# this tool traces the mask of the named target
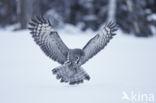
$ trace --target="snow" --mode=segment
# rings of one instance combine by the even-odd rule
[[[154,20],[155,22],[156,18],[156,14],[154,13],[150,15],[146,18],[150,21]]]
[[[0,103],[125,103],[130,101],[122,100],[122,92],[124,91],[129,92],[133,91],[145,93],[149,93],[156,94],[156,42],[156,37],[148,38],[135,38],[137,37],[122,35],[124,34],[120,31],[117,32],[118,35],[113,38],[110,42],[107,47],[98,54],[84,65],[83,66],[88,73],[92,76],[90,81],[85,81],[83,84],[72,86],[65,84],[60,83],[51,72],[51,69],[59,65],[59,64],[53,61],[46,56],[35,43],[31,37],[28,31],[22,31],[14,32],[7,30],[0,29],[0,48],[1,46],[0,55]],[[58,31],[64,42],[71,48],[82,48],[87,42],[91,38],[96,34],[89,30],[85,32],[83,32],[76,28],[69,25],[64,29]]]

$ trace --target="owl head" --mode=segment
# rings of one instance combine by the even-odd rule
[[[70,50],[68,55],[69,57],[70,62],[75,63],[73,64],[77,64],[79,61],[80,57],[84,56],[84,54],[83,50],[79,49],[74,49]]]

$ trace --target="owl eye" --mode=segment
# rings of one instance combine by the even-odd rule
[[[80,57],[76,56],[76,60],[79,60],[79,58]]]
[[[80,62],[79,61],[79,57],[78,56],[74,57],[76,58],[76,63]]]

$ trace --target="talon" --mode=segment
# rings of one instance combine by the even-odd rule
[[[90,76],[86,75],[85,78],[86,80],[90,80]]]
[[[54,74],[56,74],[57,70],[55,69],[53,69],[52,72]]]

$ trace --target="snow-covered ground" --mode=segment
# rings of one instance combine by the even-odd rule
[[[122,100],[123,92],[129,93],[133,92],[143,94],[154,94],[154,102],[156,102],[156,37],[148,38],[135,38],[137,37],[123,35],[119,30],[118,35],[113,38],[110,42],[107,47],[83,66],[88,73],[92,76],[90,82],[86,81],[82,84],[74,86],[69,85],[60,83],[51,72],[51,69],[59,65],[59,64],[49,59],[40,49],[35,43],[31,37],[28,31],[23,31],[13,32],[6,30],[1,29],[0,32],[0,97],[0,103],[129,103],[130,101],[126,100]],[[93,37],[95,33],[91,31],[83,32],[71,26],[64,29],[59,31],[61,37],[66,44],[71,48],[82,48],[86,44],[89,39]],[[136,103],[142,103],[145,101],[140,101]],[[152,101],[147,103],[153,103]]]

